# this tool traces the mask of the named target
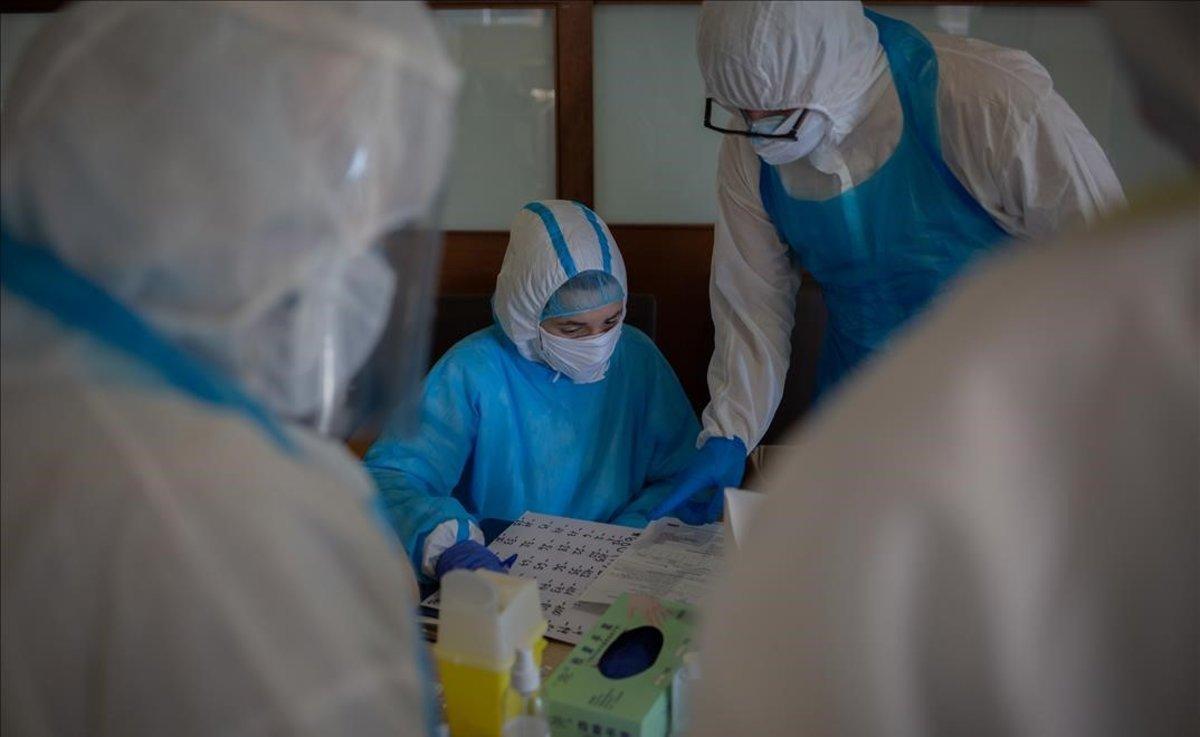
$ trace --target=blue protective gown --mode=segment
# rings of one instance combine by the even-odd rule
[[[818,395],[826,391],[882,345],[907,320],[921,311],[945,284],[976,258],[1006,241],[1010,237],[956,179],[942,158],[937,107],[938,69],[936,54],[927,39],[908,24],[868,11],[867,16],[876,24],[903,112],[904,129],[893,153],[874,175],[840,195],[826,200],[800,200],[788,195],[777,168],[762,162],[760,177],[761,199],[782,241],[790,246],[800,264],[821,284],[829,318],[818,364]]]
[[[425,536],[443,521],[460,520],[459,529],[485,518],[514,519],[528,511],[620,524],[645,525],[644,513],[670,491],[666,481],[691,459],[700,425],[672,369],[648,336],[626,324],[603,381],[577,385],[544,365],[522,357],[498,325],[493,325],[458,342],[430,371],[423,391],[421,431],[407,440],[386,433],[368,452],[364,460],[380,491],[383,510],[419,570]]]

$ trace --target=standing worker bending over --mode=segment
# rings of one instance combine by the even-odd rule
[[[782,397],[798,285],[793,259],[820,282],[829,317],[818,366],[818,392],[826,391],[878,349],[974,259],[1012,238],[1037,239],[1124,203],[1121,188],[1101,148],[1053,86],[1045,69],[1026,53],[972,39],[921,33],[904,23],[864,10],[858,2],[709,2],[701,10],[696,49],[709,100],[705,124],[726,134],[717,165],[718,212],[712,265],[711,298],[716,348],[709,367],[711,402],[703,414],[702,451],[660,514],[668,512],[673,502],[712,486],[734,486],[740,481],[747,449],[755,446],[766,431]]]

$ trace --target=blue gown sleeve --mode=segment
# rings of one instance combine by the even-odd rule
[[[672,489],[671,478],[685,467],[696,451],[695,443],[700,430],[700,425],[675,373],[656,347],[652,347],[653,355],[652,369],[648,372],[652,383],[648,391],[649,407],[646,417],[646,431],[653,444],[653,453],[642,490],[612,519],[612,523],[642,528],[648,523],[647,512],[668,496]]]
[[[456,360],[453,349],[427,374],[422,393],[420,426],[416,434],[404,437],[387,430],[365,454],[364,463],[375,483],[380,496],[378,505],[414,564],[415,570],[420,571],[426,536],[443,521],[458,520],[462,532],[473,518],[453,495],[474,445],[478,426],[478,404],[467,372],[461,362]]]

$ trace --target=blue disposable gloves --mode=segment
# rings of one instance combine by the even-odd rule
[[[666,498],[650,511],[649,518],[654,519],[665,516],[679,516],[683,512],[687,518],[679,517],[689,524],[702,524],[714,521],[720,516],[723,500],[720,491],[725,487],[737,487],[741,482],[744,474],[747,451],[744,442],[738,438],[724,438],[714,437],[707,440],[689,464],[674,477],[672,490]]]
[[[697,497],[682,503],[672,511],[662,516],[673,517],[689,525],[702,525],[711,522],[709,508],[712,502],[711,495],[702,494]],[[612,524],[643,529],[649,525],[651,520],[643,513],[629,512],[621,515],[608,522]]]
[[[508,569],[505,565],[493,552],[483,545],[472,540],[466,540],[455,544],[441,553],[434,567],[436,576],[439,580],[444,574],[452,570],[461,569],[469,570],[484,569],[507,574]]]

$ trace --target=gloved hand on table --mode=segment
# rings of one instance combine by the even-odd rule
[[[675,514],[688,507],[694,509],[697,498],[711,494],[707,506],[700,515],[688,514],[688,524],[700,524],[714,521],[720,516],[723,501],[722,488],[735,487],[741,483],[744,474],[747,451],[744,442],[739,438],[724,438],[714,437],[708,439],[686,468],[678,473],[674,480],[674,487],[668,496],[649,512],[650,519]]]
[[[441,553],[434,567],[436,576],[439,580],[444,574],[452,570],[461,569],[469,570],[484,569],[507,574],[508,569],[500,559],[493,552],[483,545],[472,540],[465,540],[450,547]]]

